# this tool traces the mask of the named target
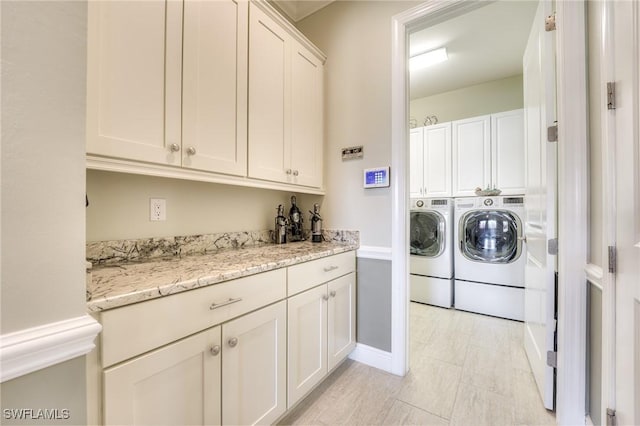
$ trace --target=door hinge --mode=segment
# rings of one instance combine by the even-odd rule
[[[557,352],[553,351],[547,351],[547,365],[553,368],[557,368]]]
[[[614,110],[616,109],[616,105],[615,100],[616,102],[616,96],[615,82],[607,82],[607,109],[610,110]]]
[[[547,32],[556,30],[556,16],[555,11],[553,14],[546,17],[545,20],[545,31],[547,31]]]
[[[612,409],[608,408],[607,407],[606,414],[606,426],[616,426],[617,421],[616,416],[616,411]]]
[[[550,126],[547,129],[547,141],[550,142],[557,142],[558,140],[558,128],[557,123],[556,125]]]
[[[558,253],[558,238],[548,239],[548,254],[551,255],[557,255]]]
[[[617,257],[617,251],[615,246],[609,246],[608,249],[608,267],[609,273],[616,273]]]

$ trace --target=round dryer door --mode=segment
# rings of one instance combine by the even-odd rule
[[[440,213],[433,211],[412,211],[410,215],[410,254],[415,255],[431,257],[438,257],[444,250],[444,246],[445,222],[444,218]]]
[[[521,224],[518,216],[508,211],[479,210],[470,212],[464,215],[460,223],[461,252],[467,258],[474,261],[492,263],[511,263],[519,258],[521,251]]]

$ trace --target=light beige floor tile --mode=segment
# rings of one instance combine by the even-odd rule
[[[435,330],[423,353],[426,356],[459,366],[463,365],[465,360],[470,340],[469,335],[457,333],[451,333],[449,328],[443,326]]]
[[[510,321],[486,316],[478,316],[475,322],[474,328],[470,338],[470,343],[479,346],[490,348],[507,348],[510,340],[510,333],[508,323]]]
[[[523,342],[522,340],[514,340],[512,339],[509,343],[509,349],[513,368],[519,369],[527,372],[531,372],[531,369],[528,357],[527,357]]]
[[[471,335],[475,327],[476,315],[467,312],[461,311],[454,311],[453,322],[453,332],[467,335]]]
[[[401,401],[396,400],[382,423],[385,425],[412,425],[435,426],[444,426],[450,424],[447,420],[405,403]]]
[[[515,425],[555,425],[555,416],[552,412],[545,409],[541,399],[532,373],[523,371],[515,368],[513,371],[514,395],[514,403]]]
[[[490,426],[513,425],[514,417],[514,411],[511,398],[506,397],[493,392],[478,388],[474,386],[462,384],[459,389],[454,408],[450,424],[452,425],[471,426]]]
[[[513,389],[512,382],[513,380],[510,353],[502,348],[497,348],[491,349],[474,345],[470,345],[468,349],[467,356],[464,364],[461,382],[461,386],[472,385],[478,388],[489,391],[508,397],[512,396]]]
[[[414,363],[409,373],[405,376],[403,385],[398,395],[397,399],[441,417],[450,418],[461,374],[462,368],[433,358],[425,358]]]

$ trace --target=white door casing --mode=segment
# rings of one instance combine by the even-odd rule
[[[544,32],[544,18],[551,14],[551,2],[541,1],[536,12],[523,59],[526,161],[525,209],[524,225],[527,244],[527,260],[525,268],[525,327],[524,344],[544,406],[548,409],[554,409],[554,397],[555,391],[554,368],[547,365],[547,351],[555,352],[555,255],[548,255],[547,242],[556,237],[556,144],[547,142],[547,128],[555,122],[555,85],[554,32]]]

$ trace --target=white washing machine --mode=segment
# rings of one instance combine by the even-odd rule
[[[410,300],[450,308],[453,304],[453,200],[446,198],[429,198],[425,199],[410,199]]]
[[[524,271],[526,260],[523,234],[524,200],[522,196],[497,196],[487,197],[459,198],[455,200],[455,236],[457,241],[455,253],[455,276],[454,289],[456,309],[523,321],[524,317]]]

